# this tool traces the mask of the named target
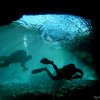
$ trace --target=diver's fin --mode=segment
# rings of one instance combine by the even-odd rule
[[[44,58],[40,60],[40,63],[47,64],[51,64],[51,61],[46,58]]]
[[[46,68],[38,68],[40,69],[36,69],[32,70],[32,74],[40,73],[41,72],[46,70]]]
[[[8,67],[10,65],[7,63],[0,63],[0,67]]]
[[[0,56],[0,61],[6,61],[8,58],[8,56]]]

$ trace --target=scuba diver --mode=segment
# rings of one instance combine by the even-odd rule
[[[8,67],[10,64],[15,63],[20,63],[21,67],[23,67],[24,71],[28,69],[27,67],[26,69],[25,63],[33,58],[32,57],[31,55],[27,55],[27,52],[23,50],[18,50],[10,54],[10,56],[4,56],[0,57],[0,67]]]
[[[57,75],[56,76],[52,75],[52,73],[46,68],[41,68],[32,70],[32,74],[41,73],[39,72],[46,71],[49,76],[52,80],[58,80],[65,79],[70,80],[78,78],[82,78],[83,74],[83,71],[77,68],[76,68],[74,64],[69,64],[59,69],[58,68],[54,63],[54,62],[47,59],[48,58],[45,58],[41,59],[40,63],[47,64],[51,64],[55,70]]]

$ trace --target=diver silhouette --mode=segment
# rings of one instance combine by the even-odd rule
[[[26,63],[26,62],[32,59],[32,56],[31,55],[27,55],[27,52],[23,50],[18,50],[10,54],[10,56],[4,56],[0,57],[0,67],[7,67],[11,64],[16,63],[20,63],[21,67],[23,67],[24,71],[28,69],[28,67],[27,69],[25,65]]]
[[[45,58],[41,59],[40,63],[47,64],[51,64],[55,70],[57,75],[55,76],[46,68],[41,68],[32,70],[32,74],[41,73],[39,72],[46,71],[49,76],[52,80],[58,80],[65,79],[70,80],[78,78],[82,78],[83,74],[83,71],[77,68],[76,68],[74,64],[69,64],[59,69],[58,68],[54,63],[54,62],[47,59],[48,58]]]

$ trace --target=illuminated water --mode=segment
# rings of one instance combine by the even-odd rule
[[[79,46],[80,47],[82,43],[87,42],[91,40],[92,28],[91,21],[77,16],[69,15],[45,15],[25,16],[25,15],[20,19],[18,20],[13,22],[12,24],[0,27],[0,56],[7,56],[11,54],[13,52],[17,50],[26,50],[28,55],[32,55],[32,60],[28,61],[25,66],[29,67],[27,71],[23,71],[19,64],[12,64],[8,67],[0,68],[0,83],[3,84],[14,84],[12,83],[19,84],[31,84],[36,87],[42,87],[46,88],[48,87],[53,88],[54,86],[53,81],[49,77],[46,72],[39,73],[34,75],[30,72],[34,69],[37,68],[48,67],[49,70],[55,75],[54,70],[51,65],[44,65],[40,63],[40,60],[44,57],[54,61],[56,65],[60,68],[68,64],[73,63],[79,68],[83,70],[84,74],[83,78],[81,79],[77,79],[71,82],[82,82],[82,80],[97,80],[97,76],[94,67],[92,67],[92,55],[88,51],[80,50]],[[85,58],[87,62],[89,60],[89,64],[86,63],[81,60]],[[69,81],[66,80],[64,84],[66,85],[67,84],[68,86]]]

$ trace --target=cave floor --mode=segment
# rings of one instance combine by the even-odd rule
[[[77,83],[73,82],[72,83],[70,82],[66,85],[59,88],[53,89],[55,88],[51,89],[50,87],[46,88],[42,86],[39,86],[37,87],[31,84],[22,84],[18,83],[10,84],[0,84],[0,100],[38,100],[42,99],[49,100],[86,100],[84,99],[89,100],[93,100],[100,99],[100,81],[98,80],[99,81],[88,80],[84,80],[84,81],[80,83],[81,82]]]

